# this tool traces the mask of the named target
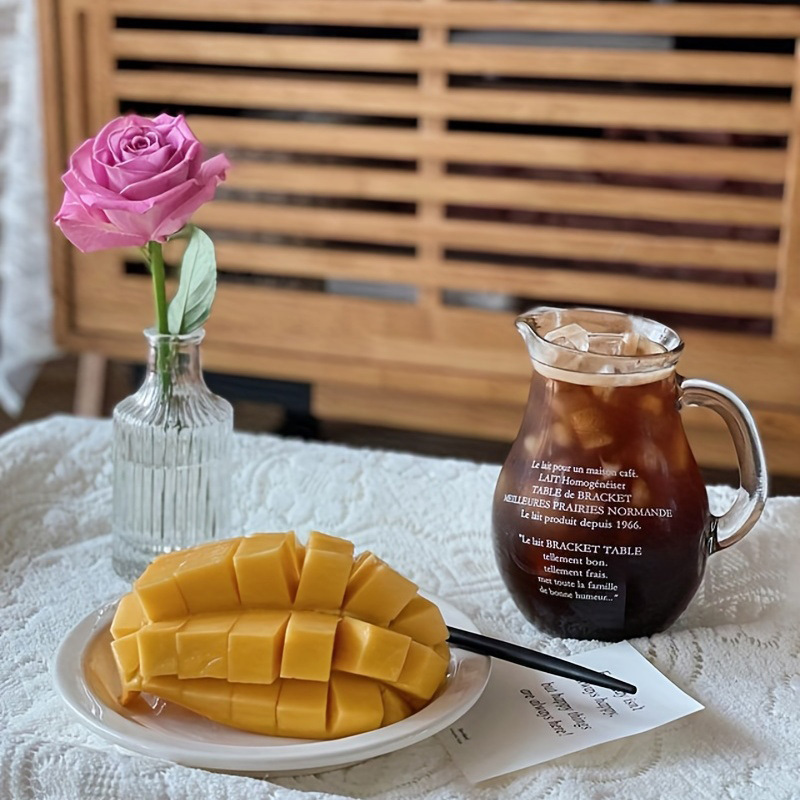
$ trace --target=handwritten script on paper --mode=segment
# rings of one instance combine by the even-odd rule
[[[626,641],[571,657],[567,660],[597,671],[608,673],[639,687],[636,695],[629,695],[555,676],[498,660],[494,661],[490,680],[481,698],[466,715],[438,735],[467,779],[476,783],[599,744],[646,731],[700,710],[704,707],[674,685]]]

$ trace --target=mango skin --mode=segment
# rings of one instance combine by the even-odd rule
[[[314,530],[304,548],[293,533],[263,533],[214,542],[156,558],[134,583],[132,591],[121,599],[112,626],[112,648],[122,687],[120,701],[125,705],[141,691],[160,696],[219,723],[255,733],[313,739],[328,739],[357,734],[398,722],[426,706],[444,686],[449,662],[446,625],[436,605],[418,595],[417,586],[369,551],[354,557],[353,543]]]

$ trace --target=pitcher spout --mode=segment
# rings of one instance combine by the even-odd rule
[[[524,313],[516,317],[515,321],[515,325],[523,340],[530,357],[534,360],[537,350],[537,332],[536,312],[532,310]]]

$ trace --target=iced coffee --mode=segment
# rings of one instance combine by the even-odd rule
[[[493,505],[493,527],[496,558],[506,584],[522,613],[541,630],[556,636],[616,640],[652,633],[672,624],[698,589],[708,554],[714,549],[713,528],[704,485],[679,416],[681,389],[674,369],[681,347],[677,334],[652,322],[652,329],[625,315],[611,315],[612,324],[578,316],[578,322],[556,318],[526,339],[534,366],[530,394],[520,433],[513,445],[498,480]]]

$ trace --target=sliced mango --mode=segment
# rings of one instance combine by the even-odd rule
[[[416,585],[368,551],[353,559],[353,543],[315,531],[304,548],[292,533],[266,533],[212,543],[157,558],[134,583],[133,591],[121,599],[112,624],[112,650],[122,686],[121,702],[126,703],[140,690],[162,697],[217,722],[261,734],[319,739],[349,736],[400,721],[426,705],[445,682],[448,663],[447,629],[436,605],[418,595]]]

